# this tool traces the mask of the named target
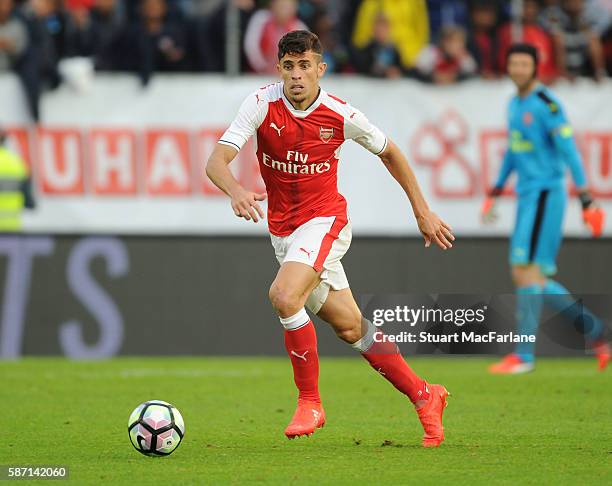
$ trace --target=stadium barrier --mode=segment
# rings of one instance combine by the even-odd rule
[[[14,358],[25,355],[64,355],[75,358],[102,358],[119,355],[283,355],[281,326],[268,301],[268,289],[277,267],[269,239],[261,237],[140,236],[37,235],[35,236],[0,236],[0,358]],[[499,238],[460,238],[451,252],[423,248],[422,240],[415,238],[355,238],[350,250],[343,261],[355,296],[361,302],[366,295],[405,294],[415,296],[421,301],[438,298],[443,294],[473,294],[479,302],[492,296],[513,292],[506,265],[507,240]],[[603,313],[612,317],[611,241],[607,239],[596,241],[569,239],[561,250],[559,279],[578,294],[604,294]],[[585,355],[579,341],[559,340],[547,332],[541,332],[537,353],[547,355]],[[353,350],[338,340],[326,325],[318,322],[320,355],[354,355]],[[511,348],[503,344],[482,348],[401,347],[409,353],[501,353]],[[513,328],[513,309],[509,307],[504,317]],[[552,323],[560,333],[564,324]]]
[[[77,92],[65,85],[44,97],[42,104],[42,124],[31,127],[18,81],[10,75],[0,76],[3,108],[0,112],[0,123],[10,130],[9,144],[31,164],[40,209],[25,219],[25,230],[49,233],[169,234],[265,234],[265,225],[246,224],[234,218],[225,197],[205,178],[203,166],[218,137],[230,123],[243,99],[251,92],[274,79],[247,76],[230,80],[221,76],[157,76],[145,90],[134,77],[124,75],[99,75],[87,91]],[[501,218],[499,226],[485,229],[479,222],[479,207],[485,192],[496,176],[506,141],[505,126],[506,104],[514,89],[507,81],[472,81],[448,87],[431,87],[408,80],[387,81],[352,77],[331,77],[323,81],[323,87],[358,107],[408,154],[431,206],[448,220],[459,234],[488,236],[508,234],[513,221],[514,198],[506,196],[500,205]],[[404,194],[376,158],[352,142],[343,147],[339,175],[339,189],[348,199],[355,235],[417,235]],[[602,205],[612,214],[612,121],[612,80],[597,84],[586,79],[574,84],[561,84],[555,87],[575,127],[591,187]],[[247,147],[233,166],[238,179],[248,188],[262,190],[262,183],[251,147]],[[586,236],[576,202],[568,207],[566,234]],[[612,235],[609,224],[605,234]]]

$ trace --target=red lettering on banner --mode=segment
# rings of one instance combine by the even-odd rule
[[[157,195],[184,195],[191,193],[191,170],[189,142],[189,137],[187,131],[173,130],[151,130],[146,132],[145,140],[146,186],[148,194]]]
[[[589,186],[594,196],[600,198],[612,198],[612,132],[584,132],[580,138],[585,170]]]
[[[7,138],[6,145],[8,149],[18,154],[30,169],[32,166],[32,160],[30,150],[30,135],[27,129],[15,127],[4,127],[7,134]]]
[[[142,133],[131,129],[101,128],[92,129],[89,135],[88,150],[84,159],[82,134],[78,129],[40,128],[35,132],[22,127],[8,127],[8,147],[21,155],[31,166],[33,175],[44,195],[76,195],[85,193],[85,169],[91,180],[91,193],[98,195],[134,195],[142,191],[152,195],[190,195],[196,187],[198,193],[210,196],[223,195],[205,175],[205,165],[223,130],[219,128],[206,129],[196,132],[181,130],[151,130],[143,133],[144,151],[137,150],[137,143]],[[454,112],[448,111],[434,123],[425,123],[415,133],[411,142],[412,156],[415,162],[431,169],[431,190],[439,199],[453,199],[471,197],[489,190],[497,178],[507,143],[506,131],[502,129],[485,129],[476,133],[476,147],[468,159],[463,156],[464,146],[469,140],[469,130],[464,120]],[[612,132],[586,131],[578,134],[576,139],[581,151],[589,185],[595,197],[601,199],[612,199]],[[245,188],[258,192],[266,191],[250,139],[230,167],[236,178]],[[194,144],[195,163],[192,165],[191,143]],[[511,186],[506,184],[505,195],[513,194]],[[568,179],[570,191],[576,190]],[[467,162],[473,160],[474,168]]]
[[[465,121],[455,110],[447,110],[435,123],[425,123],[415,132],[410,143],[413,158],[418,164],[430,166],[432,170],[432,190],[435,195],[441,198],[469,198],[476,194],[477,178],[474,170],[462,155],[460,148],[468,139],[469,130]]]
[[[136,137],[133,131],[117,129],[95,129],[90,132],[89,139],[90,171],[93,190],[96,194],[117,195],[135,194],[137,189],[136,152]]]
[[[229,166],[230,171],[243,187],[254,192],[265,192],[265,186],[259,170],[258,163],[251,138],[246,143]],[[214,196],[221,196],[225,194],[215,186],[206,175],[205,168],[208,159],[225,130],[223,129],[206,129],[196,133],[196,172],[201,176],[201,189],[204,194]]]
[[[54,195],[61,195],[82,194],[84,190],[84,179],[81,132],[74,129],[59,129],[41,128],[38,132],[38,174],[42,191],[47,194]]]
[[[253,143],[253,137],[247,141],[247,142],[239,154],[242,170],[242,174],[243,186],[257,193],[262,193],[267,191],[259,168],[259,163],[257,159]]]
[[[218,196],[224,195],[224,193],[214,185],[207,176],[205,170],[208,159],[212,153],[219,139],[225,131],[222,129],[205,129],[200,131],[196,135],[196,160],[195,169],[198,176],[198,183],[202,193],[209,195]],[[238,160],[235,159],[229,166],[230,171],[238,180]]]

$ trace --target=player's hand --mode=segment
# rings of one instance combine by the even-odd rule
[[[592,203],[588,208],[583,209],[582,214],[584,223],[586,224],[594,238],[598,238],[602,235],[605,219],[605,213],[603,209]]]
[[[597,205],[588,189],[579,190],[578,196],[581,201],[583,221],[590,230],[593,237],[597,238],[602,236],[605,219],[605,213],[603,209]]]
[[[429,247],[433,241],[437,245],[442,249],[445,250],[452,248],[452,243],[455,239],[450,226],[439,218],[435,213],[429,211],[421,216],[417,217],[417,224],[425,240],[425,247]]]
[[[492,196],[488,196],[483,202],[481,209],[481,219],[484,225],[488,225],[492,224],[497,220],[498,216],[495,205],[496,198]]]
[[[238,189],[236,193],[232,194],[231,201],[232,208],[236,216],[247,220],[251,220],[255,223],[264,218],[264,213],[258,202],[266,199],[267,195],[266,193],[256,193],[251,191],[247,191],[243,189]]]

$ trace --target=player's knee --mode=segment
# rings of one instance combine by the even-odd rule
[[[362,332],[361,328],[360,323],[356,322],[354,325],[343,327],[336,330],[336,335],[341,339],[347,343],[352,344],[358,341],[362,336]]]
[[[545,278],[537,265],[514,265],[512,268],[512,278],[515,286],[522,287],[539,284],[543,284],[545,282]]]
[[[355,315],[343,325],[337,326],[334,329],[337,336],[341,339],[351,345],[361,339],[363,333],[361,324],[362,320],[361,314]]]
[[[274,284],[270,287],[269,294],[269,298],[273,307],[279,315],[286,317],[295,314],[303,305],[297,296],[289,290],[280,286]]]
[[[340,329],[335,330],[337,336],[348,344],[352,344],[358,341],[361,337],[361,330],[359,325]]]

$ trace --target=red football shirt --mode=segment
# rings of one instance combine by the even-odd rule
[[[341,216],[346,218],[346,201],[337,188],[337,170],[341,145],[348,139],[352,139],[373,153],[378,155],[386,148],[387,142],[385,135],[360,112],[347,103],[321,90],[317,98],[309,108],[303,111],[295,109],[285,97],[282,81],[261,88],[248,96],[240,108],[237,116],[218,142],[240,150],[250,136],[255,135],[256,154],[268,196],[268,225],[270,233],[276,236],[287,236],[300,226],[316,216]]]

